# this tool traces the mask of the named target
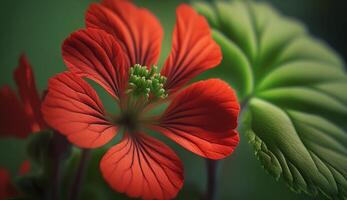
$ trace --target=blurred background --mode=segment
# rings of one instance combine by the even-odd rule
[[[0,11],[0,85],[8,84],[15,89],[12,77],[12,73],[18,62],[20,53],[26,53],[32,65],[36,78],[37,87],[42,93],[46,88],[48,79],[55,74],[65,70],[61,54],[61,43],[71,32],[84,27],[84,14],[88,6],[93,1],[87,0],[62,0],[58,1],[50,0],[6,0],[1,2]],[[218,186],[219,194],[219,199],[310,199],[307,195],[292,193],[283,183],[278,183],[262,169],[244,135],[241,135],[241,143],[233,155],[222,162],[220,166],[220,181]],[[345,30],[347,26],[347,2],[342,0],[269,0],[268,2],[285,15],[291,16],[305,23],[313,36],[323,39],[347,61],[347,39]],[[184,162],[185,170],[185,185],[177,198],[181,199],[199,199],[204,192],[206,180],[205,169],[205,160],[169,142]],[[165,35],[160,64],[164,61],[171,47],[171,36],[175,18],[175,7],[180,3],[189,1],[177,0],[172,1],[154,0],[134,1],[139,5],[146,7],[156,14],[164,27]],[[102,196],[106,199],[126,199],[126,197],[119,195],[107,188],[99,173],[98,163],[104,149],[95,150],[89,169],[87,179],[85,180],[84,195],[88,195],[89,200],[94,194],[97,200]],[[0,139],[0,166],[8,167],[13,175],[17,170],[19,163],[25,158],[25,142],[13,139]]]

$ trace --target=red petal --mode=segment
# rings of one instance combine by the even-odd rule
[[[84,30],[81,30],[74,33],[67,39],[65,41],[62,48],[63,50],[63,58],[70,70],[81,76],[84,76],[95,81],[101,85],[112,95],[116,98],[120,96],[126,82],[125,78],[127,78],[126,74],[129,66],[127,59],[123,51],[118,42],[113,37],[113,36],[101,30],[93,29],[88,29]]]
[[[17,194],[17,192],[13,184],[11,183],[10,176],[7,170],[6,169],[0,168],[0,199],[5,199],[13,197]]]
[[[25,55],[21,55],[18,68],[14,71],[14,79],[16,82],[20,97],[23,104],[25,112],[30,123],[31,128],[31,132],[37,132],[45,128],[46,126],[42,116],[41,109],[41,102],[40,97],[37,91],[35,81],[34,75],[31,67]]]
[[[121,143],[113,147],[105,154],[100,163],[100,167],[104,178],[113,189],[120,192],[124,192],[132,198],[141,197],[144,199],[171,199],[175,197],[177,193],[183,185],[183,170],[182,163],[173,151],[167,146],[154,138],[145,135],[141,133],[133,133],[137,135],[133,137],[126,134]]]
[[[93,148],[101,146],[110,141],[117,134],[117,128],[110,123],[106,118],[104,109],[94,89],[84,80],[70,72],[65,72],[50,79],[49,84],[48,93],[43,103],[42,110],[44,116],[48,124],[63,134],[74,144],[80,147],[87,148]]]
[[[5,86],[0,89],[0,136],[5,137],[15,137],[24,138],[31,133],[31,127],[23,106],[19,101],[16,95],[9,87]]]
[[[161,25],[154,15],[153,15],[146,9],[136,7],[134,4],[126,0],[105,0],[100,4],[92,4],[89,8],[86,15],[86,21],[87,27],[98,28],[104,30],[113,35],[123,44],[123,47],[129,58],[131,65],[138,64],[149,66],[157,63],[159,57],[163,35],[163,31]]]
[[[177,95],[162,116],[160,124],[151,127],[161,132],[185,148],[201,156],[213,159],[220,159],[229,155],[236,147],[239,141],[238,133],[234,130],[237,126],[237,120],[240,108],[234,91],[223,81],[216,79],[209,79],[211,80],[202,81],[195,83],[178,94]]]
[[[166,87],[171,93],[177,90],[185,84],[191,79],[206,70],[214,67],[220,63],[222,58],[222,54],[219,47],[212,38],[208,24],[204,17],[199,15],[188,5],[180,5],[177,10],[177,20],[173,35],[172,50],[161,72],[165,76],[167,77]]]

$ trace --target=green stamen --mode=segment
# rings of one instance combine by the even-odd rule
[[[161,75],[156,71],[158,70],[157,66],[153,66],[149,71],[146,66],[142,66],[138,64],[135,64],[134,66],[130,68],[129,73],[130,74],[129,79],[129,88],[128,93],[132,93],[135,96],[143,96],[147,98],[148,99],[151,95],[157,98],[161,98],[164,99],[168,96],[164,88],[164,85],[166,81],[166,77]]]

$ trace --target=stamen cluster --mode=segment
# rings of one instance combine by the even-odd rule
[[[164,88],[164,85],[167,79],[159,73],[157,73],[158,68],[156,67],[158,66],[152,66],[149,71],[146,66],[142,66],[138,64],[135,64],[134,66],[130,68],[129,73],[129,88],[128,93],[130,93],[135,96],[144,96],[147,100],[151,95],[154,97],[164,99],[168,96]]]

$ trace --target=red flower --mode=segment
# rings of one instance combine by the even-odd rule
[[[159,56],[163,31],[157,19],[146,9],[139,8],[126,0],[105,0],[100,4],[93,4],[89,7],[86,17],[87,28],[74,33],[63,43],[63,54],[64,60],[70,71],[56,76],[49,81],[49,91],[41,109],[48,124],[63,134],[74,144],[83,148],[94,148],[102,146],[114,138],[120,129],[124,130],[123,140],[113,147],[105,154],[100,163],[101,173],[111,187],[132,197],[141,197],[145,199],[172,199],[183,185],[183,169],[181,161],[169,147],[156,139],[145,134],[147,129],[159,131],[185,148],[201,156],[212,159],[221,159],[232,153],[240,140],[236,131],[239,106],[234,91],[223,81],[216,79],[197,82],[186,88],[181,88],[200,73],[219,64],[222,56],[219,46],[213,41],[207,22],[190,7],[182,4],[177,10],[177,22],[174,30],[172,51],[159,74],[155,66]],[[91,79],[103,86],[117,101],[121,111],[118,115],[113,116],[106,112],[96,92],[83,78]],[[159,116],[153,116],[149,111],[155,106],[170,103],[166,110]]]
[[[0,88],[0,137],[11,137],[26,138],[30,133],[40,131],[46,127],[40,110],[41,102],[40,98],[36,89],[35,81],[33,73],[30,65],[28,62],[26,57],[22,55],[19,61],[19,65],[14,72],[14,78],[19,92],[20,100],[16,96],[15,92],[12,91],[10,87],[4,86]]]
[[[7,86],[3,86],[0,90],[0,137],[14,137],[22,139],[26,137],[33,132],[37,132],[45,128],[46,124],[44,123],[40,108],[41,104],[41,101],[36,88],[34,76],[30,65],[25,55],[21,55],[19,62],[19,65],[14,72],[14,78],[19,92],[20,100],[19,100],[14,92]],[[0,168],[0,199],[4,199],[16,196],[18,193],[11,181],[8,171],[4,168]],[[30,162],[26,159],[20,166],[18,175],[25,175],[30,169]]]

